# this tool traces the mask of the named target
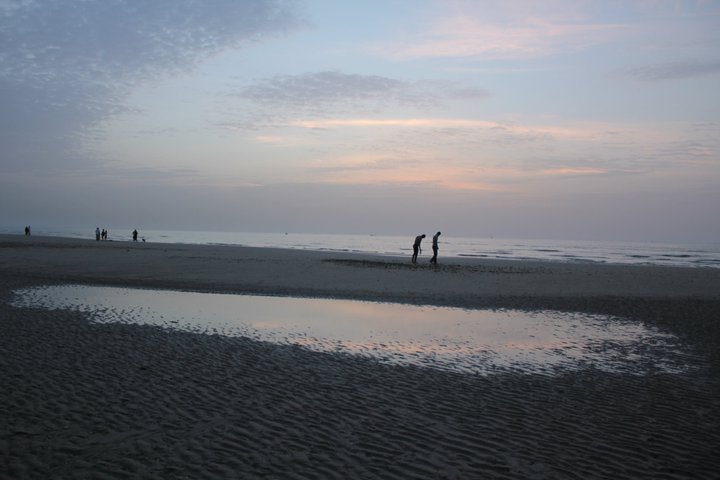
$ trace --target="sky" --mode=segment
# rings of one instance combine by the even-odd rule
[[[521,0],[507,1],[363,0],[251,0],[0,0],[0,226],[84,227],[265,232],[340,233],[409,235],[441,230],[445,236],[711,243],[720,244],[720,1],[716,0]]]

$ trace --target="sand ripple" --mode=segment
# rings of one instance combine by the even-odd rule
[[[297,347],[267,344],[246,339],[173,332],[150,326],[89,324],[80,313],[13,308],[1,306],[0,367],[0,476],[4,478],[310,478],[427,479],[522,478],[715,478],[720,468],[720,398],[717,378],[702,369],[690,375],[657,374],[644,376],[617,374],[588,369],[554,377],[503,374],[486,378],[412,367],[389,366],[348,356],[310,352]]]

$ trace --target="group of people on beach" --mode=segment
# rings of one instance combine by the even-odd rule
[[[102,231],[97,226],[95,231],[96,241],[105,240],[107,240],[108,233],[106,229],[103,228]]]
[[[421,244],[422,240],[427,236],[424,233],[415,237],[413,248],[412,263],[417,263],[417,259],[418,255],[422,253]],[[432,243],[433,255],[430,261],[431,264],[437,264],[437,257],[439,248],[438,245],[438,240],[441,233],[439,230],[433,237]]]
[[[107,240],[108,236],[108,231],[103,228],[102,230],[97,226],[95,232],[96,241]],[[132,233],[132,237],[133,241],[138,241],[138,232],[135,228]],[[29,232],[29,227],[26,227],[26,235],[29,235],[28,230]]]

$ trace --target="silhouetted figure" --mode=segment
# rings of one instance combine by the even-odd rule
[[[133,240],[134,241],[136,242],[138,238],[138,233],[136,229],[135,229],[132,234]]]
[[[96,241],[100,241],[101,237],[101,232],[99,228],[100,227],[96,227],[95,233],[96,239]]]
[[[439,248],[438,245],[438,239],[441,234],[442,233],[438,231],[433,237],[432,242],[433,257],[431,258],[430,263],[435,264],[437,264],[437,257]]]
[[[30,226],[25,226],[25,236],[29,236],[30,234]]]
[[[422,253],[421,246],[421,241],[427,236],[424,234],[417,236],[413,245],[413,250],[412,263],[416,263],[417,262],[417,258],[419,253]]]

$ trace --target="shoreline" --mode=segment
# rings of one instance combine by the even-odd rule
[[[299,291],[315,292],[320,296],[344,295],[349,297],[366,295],[383,299],[387,296],[425,297],[431,305],[446,294],[455,292],[466,297],[590,297],[615,296],[661,298],[698,298],[720,300],[720,269],[697,267],[560,262],[541,260],[513,260],[466,257],[441,258],[439,265],[433,266],[424,261],[411,265],[409,257],[377,255],[363,253],[217,245],[173,244],[130,242],[105,242],[57,237],[25,237],[17,235],[0,235],[0,268],[10,272],[64,281],[97,282],[145,286],[165,283],[171,288],[208,290],[216,288],[229,292],[248,293],[256,290]],[[407,273],[412,283],[401,285]],[[457,297],[453,299],[462,308],[464,302]]]
[[[461,258],[441,259],[438,266],[410,263],[410,258],[350,253],[251,247],[94,241],[56,237],[26,237],[14,235],[0,235],[0,273],[25,279],[33,284],[66,283],[218,293],[330,298],[478,309],[554,310],[626,317],[656,325],[701,346],[720,365],[720,313],[720,269],[618,264],[580,264],[560,262]]]
[[[22,478],[288,478],[539,478],[711,478],[720,468],[720,356],[719,352],[720,272],[712,269],[447,259],[437,268],[411,265],[408,259],[348,254],[240,247],[108,243],[67,239],[0,236],[0,379],[0,477]],[[591,367],[550,377],[507,372],[483,377],[411,367],[390,366],[347,355],[314,353],[298,347],[164,330],[158,327],[90,323],[88,315],[77,312],[10,307],[9,295],[19,287],[72,283],[212,292],[308,296],[480,308],[550,309],[619,315],[656,325],[679,335],[707,361],[690,373],[637,375],[605,373]]]
[[[720,246],[704,243],[685,243],[609,241],[536,239],[507,239],[454,237],[440,243],[440,256],[445,259],[464,259],[559,262],[587,264],[651,265],[706,268],[720,268]],[[148,231],[153,235],[149,238],[143,236],[141,241],[171,245],[187,245],[272,248],[335,253],[348,253],[387,257],[402,257],[411,255],[412,251],[407,238],[391,235],[281,233],[224,232]],[[65,232],[36,232],[35,236],[40,236],[81,240],[93,240],[82,230]],[[130,236],[116,236],[105,240],[109,242],[131,243]],[[19,236],[18,232],[0,229],[0,235]],[[425,252],[429,258],[431,254],[428,244]]]

